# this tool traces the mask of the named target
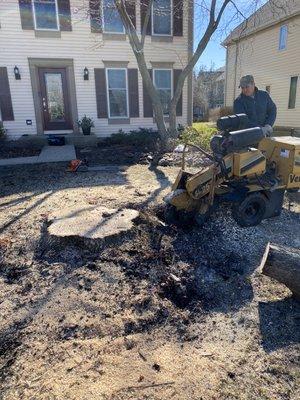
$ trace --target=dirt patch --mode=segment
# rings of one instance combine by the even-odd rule
[[[76,148],[76,154],[79,159],[87,159],[90,166],[97,165],[108,165],[112,164],[117,165],[133,165],[138,163],[145,164],[149,164],[148,157],[151,156],[151,152],[146,149],[135,147],[137,146],[123,145],[107,145],[100,143],[98,147],[88,148]],[[118,157],[115,155],[118,154]]]
[[[28,147],[24,147],[9,145],[1,144],[0,151],[0,159],[5,159],[21,157],[27,157],[38,156],[40,153],[41,149],[39,148],[35,148],[34,146]]]
[[[228,209],[223,209],[208,222],[204,228],[184,230],[164,225],[162,199],[178,170],[165,168],[150,172],[145,166],[134,166],[121,173],[92,173],[68,174],[60,165],[43,166],[1,171],[5,196],[1,197],[0,276],[0,319],[1,395],[4,400],[27,399],[173,399],[298,399],[299,395],[300,306],[285,287],[259,274],[256,269],[268,241],[297,247],[299,241],[300,221],[298,204],[289,210],[287,205],[281,217],[265,221],[258,228],[240,229],[232,219]],[[57,244],[47,235],[47,218],[54,210],[68,205],[86,207],[92,205],[134,208],[140,212],[129,238],[96,250],[71,242]]]

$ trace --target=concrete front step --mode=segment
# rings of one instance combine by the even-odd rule
[[[44,146],[38,158],[38,162],[40,163],[57,162],[66,161],[70,161],[76,159],[76,155],[75,148],[73,144],[67,144],[69,145],[59,146]]]

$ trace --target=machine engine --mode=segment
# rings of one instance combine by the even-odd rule
[[[248,126],[248,117],[244,114],[238,114],[236,115],[220,118],[217,123],[217,126],[220,131],[220,134],[214,136],[211,141],[211,148],[213,152],[216,157],[220,156],[222,157],[230,153],[240,151],[256,145],[264,138],[264,133],[260,127],[245,129],[245,126]]]

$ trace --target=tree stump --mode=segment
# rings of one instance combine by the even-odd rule
[[[139,215],[138,211],[131,209],[109,209],[105,207],[97,207],[70,208],[59,210],[48,218],[48,235],[52,243],[58,242],[56,244],[69,243],[76,244],[95,249],[100,246],[122,240],[124,237],[129,238],[134,226],[134,222]]]
[[[300,250],[298,249],[282,246],[276,245],[269,243],[264,254],[260,267],[263,274],[276,280],[281,283],[285,284],[292,292],[295,298],[300,299]]]

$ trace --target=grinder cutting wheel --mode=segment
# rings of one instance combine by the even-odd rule
[[[288,136],[282,137],[266,137],[263,129],[259,127],[255,128],[245,129],[248,125],[248,118],[244,113],[235,115],[221,118],[216,122],[220,132],[211,139],[211,153],[206,152],[198,146],[194,146],[199,151],[205,154],[211,161],[210,165],[193,174],[185,170],[185,157],[186,147],[183,153],[182,167],[172,188],[172,192],[164,199],[167,204],[165,214],[168,223],[180,225],[196,221],[201,227],[220,203],[232,203],[232,214],[237,223],[244,227],[256,226],[264,219],[281,215],[285,191],[297,192],[300,187],[300,138]]]

